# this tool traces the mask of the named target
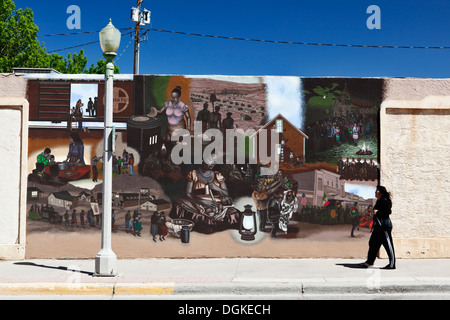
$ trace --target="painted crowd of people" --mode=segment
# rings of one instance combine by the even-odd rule
[[[374,181],[378,179],[378,169],[376,159],[354,158],[348,159],[340,158],[338,161],[338,172],[341,176],[341,179],[347,180]]]
[[[357,146],[360,138],[364,136],[369,136],[378,130],[372,117],[357,117],[353,114],[348,114],[347,116],[335,117],[331,116],[327,119],[322,121],[317,121],[315,124],[307,126],[306,133],[311,139],[307,142],[314,143],[311,149],[315,152],[323,152],[329,150],[335,146],[339,146],[343,144],[349,144]]]
[[[357,229],[362,229],[371,230],[373,223],[373,209],[372,205],[368,205],[363,211],[357,202],[353,205],[344,207],[339,201],[336,205],[324,206],[314,206],[306,205],[302,207],[295,219],[302,222],[324,225],[330,225],[347,224],[352,226],[350,233],[350,237],[355,237],[354,232]]]
[[[99,227],[101,222],[101,214],[94,215],[94,211],[91,209],[87,210],[81,209],[78,214],[77,209],[72,209],[72,214],[67,209],[64,214],[64,225],[67,227],[71,226],[74,227],[95,227],[95,226]]]
[[[133,168],[135,164],[135,159],[133,153],[128,153],[124,148],[122,155],[123,156],[119,156],[113,155],[112,162],[112,170],[113,174],[121,175],[124,174],[128,174],[132,177],[134,173]],[[92,160],[92,182],[98,182],[98,170],[99,170],[98,166],[103,159],[103,157],[94,156]]]

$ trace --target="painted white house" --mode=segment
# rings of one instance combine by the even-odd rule
[[[142,209],[140,210],[156,211],[165,210],[170,208],[171,206],[170,202],[167,201],[162,199],[156,199],[154,200],[148,200],[141,204],[140,208]]]
[[[62,191],[58,192],[55,192],[49,195],[48,198],[48,204],[53,206],[55,207],[59,207],[67,209],[75,208],[78,204],[77,197],[73,196],[67,191]]]

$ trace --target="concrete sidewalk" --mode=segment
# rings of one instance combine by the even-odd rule
[[[391,296],[401,298],[405,295],[420,295],[429,294],[440,299],[450,299],[450,259],[422,260],[397,260],[397,270],[380,270],[388,260],[377,260],[376,265],[368,269],[357,268],[362,259],[266,259],[236,258],[234,259],[138,259],[117,261],[117,277],[94,277],[95,260],[44,260],[0,261],[0,299],[6,299],[16,296],[52,296],[67,295],[124,297],[143,296],[149,299],[234,299],[242,298],[261,299],[344,299],[351,296],[367,299]]]

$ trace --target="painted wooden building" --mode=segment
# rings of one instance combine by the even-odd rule
[[[55,192],[49,195],[48,198],[48,204],[57,207],[66,208],[64,209],[69,209],[77,207],[78,203],[78,201],[77,197],[72,195],[67,191],[58,191],[60,192]]]
[[[302,166],[305,160],[305,153],[306,139],[310,138],[281,114],[279,114],[269,121],[254,134],[250,138],[252,141],[253,147],[253,151],[259,163],[260,161],[260,139],[266,139],[267,149],[267,156],[271,156],[271,152],[276,152],[279,160],[280,168],[286,168]],[[278,142],[279,146],[277,147],[272,143],[271,130],[275,130],[278,135]],[[267,133],[264,137],[261,133],[265,129]]]
[[[157,211],[166,210],[171,208],[171,206],[170,202],[163,199],[157,199],[153,200],[148,200],[141,204],[140,208],[142,209],[140,210]]]

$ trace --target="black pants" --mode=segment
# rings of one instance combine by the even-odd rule
[[[396,262],[394,249],[391,232],[391,229],[385,230],[380,229],[382,228],[375,228],[373,231],[369,241],[369,248],[367,262],[368,264],[373,265],[377,256],[377,254],[382,244],[385,249],[388,255],[389,259],[389,266],[395,269],[395,264]]]

